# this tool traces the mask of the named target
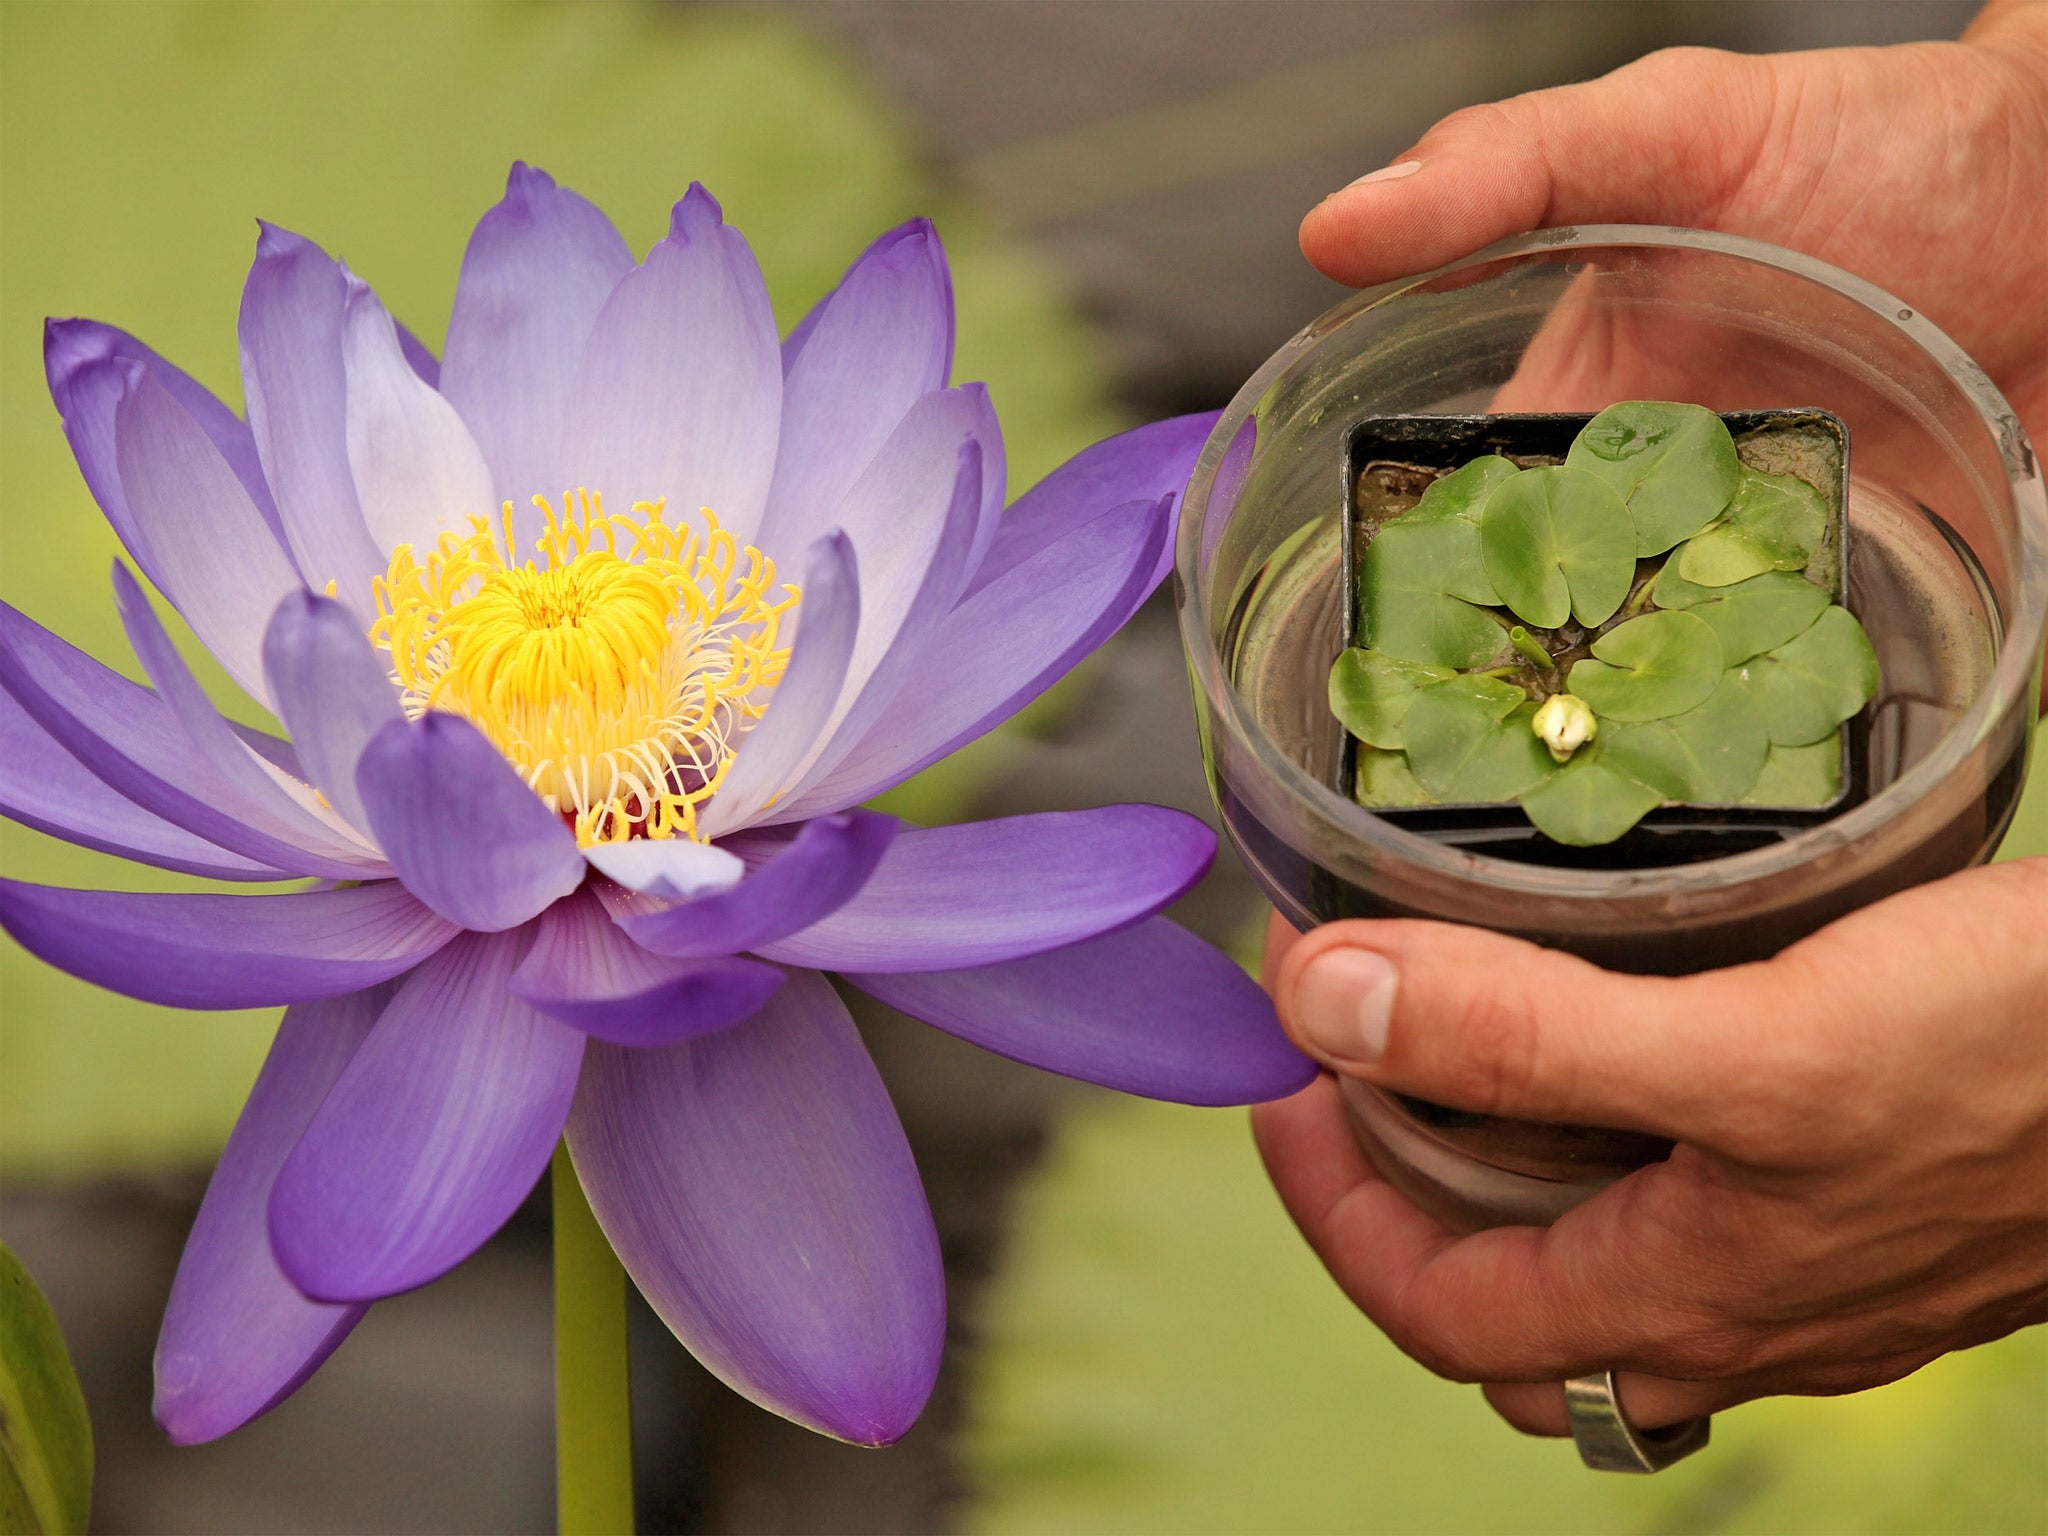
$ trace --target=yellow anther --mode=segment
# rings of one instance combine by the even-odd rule
[[[410,716],[441,708],[471,719],[573,827],[580,843],[696,835],[698,807],[715,792],[731,760],[736,737],[767,708],[762,693],[779,681],[788,653],[775,645],[781,620],[800,599],[791,585],[773,600],[774,563],[721,529],[710,509],[701,509],[702,529],[668,524],[661,501],[635,503],[630,514],[606,514],[598,495],[580,490],[558,509],[536,495],[543,522],[536,559],[514,564],[513,505],[504,503],[498,527],[474,517],[467,536],[447,532],[421,563],[410,546],[399,546],[375,589],[380,615],[369,636],[387,654]]]

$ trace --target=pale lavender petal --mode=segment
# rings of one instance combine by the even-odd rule
[[[677,958],[709,958],[748,951],[816,922],[849,899],[871,875],[897,830],[893,818],[858,811],[810,821],[755,866],[744,880],[728,890],[693,901],[655,907],[643,898],[613,912],[629,936],[644,947]]]
[[[1161,917],[1123,931],[1029,958],[974,970],[857,975],[853,984],[891,1006],[1001,1055],[1038,1067],[1141,1096],[1202,1105],[1246,1104],[1289,1095],[1314,1078],[1316,1066],[1287,1043],[1264,992],[1230,958]]]
[[[356,767],[362,751],[376,731],[403,716],[397,693],[351,612],[333,600],[303,592],[288,597],[274,615],[265,638],[265,669],[279,717],[292,735],[306,774],[350,826],[367,831],[370,823],[356,786]]]
[[[500,932],[525,922],[582,883],[586,865],[574,837],[474,725],[456,715],[436,711],[415,722],[394,721],[373,736],[358,760],[357,786],[373,832],[399,878],[428,906],[466,929]]]
[[[200,752],[166,703],[0,602],[0,682],[38,725],[96,776],[131,802],[195,835],[245,857],[291,874],[353,879],[365,874],[361,860],[329,858],[252,826],[239,790]]]
[[[1218,414],[1212,411],[1155,422],[1097,443],[1049,474],[1004,513],[993,544],[974,576],[969,592],[985,587],[1025,560],[1101,514],[1101,510],[1137,500],[1153,502],[1170,495],[1176,504]],[[1172,563],[1170,540],[1154,576],[1155,585]]]
[[[432,388],[438,389],[441,367],[439,360],[404,324],[396,324],[397,338],[405,361],[420,380]]]
[[[469,1256],[509,1218],[545,1169],[574,1095],[586,1037],[513,997],[507,988],[523,935],[462,935],[405,979],[286,1159],[271,1191],[268,1223],[273,1249],[284,1273],[309,1296],[332,1301],[369,1301],[426,1284]]]
[[[277,1405],[310,1377],[368,1309],[363,1304],[333,1304],[308,1299],[284,1276],[273,1255],[267,1229],[267,1205],[278,1170],[390,997],[391,988],[380,986],[329,1001],[301,1004],[288,1009],[253,1089],[218,1162],[182,1254],[155,1352],[155,1418],[175,1445],[202,1443],[225,1435]]]
[[[246,692],[267,703],[261,671],[261,637],[269,616],[283,596],[301,586],[299,575],[229,465],[196,422],[142,364],[122,362],[129,375],[115,410],[115,460],[126,501],[148,552],[155,580],[205,645]]]
[[[683,838],[643,839],[597,844],[583,850],[587,861],[602,874],[628,889],[671,901],[688,901],[732,887],[744,876],[746,866],[736,855],[716,846]]]
[[[0,923],[22,946],[53,966],[113,991],[154,1003],[193,1009],[241,1009],[336,997],[386,980],[413,967],[445,945],[456,932],[392,881],[278,894],[150,893],[77,890],[0,880]]]
[[[1086,811],[1047,813],[953,826],[901,829],[860,891],[822,920],[785,938],[756,946],[759,954],[775,962],[841,972],[949,970],[990,965],[1077,943],[1151,917],[1192,887],[1214,858],[1215,836],[1202,822],[1181,812],[1149,805],[1118,805]]]
[[[575,379],[563,442],[566,480],[606,495],[618,507],[665,498],[672,517],[685,517],[707,506],[740,541],[749,543],[759,524],[775,462],[780,420],[782,380],[775,324],[759,269],[742,235],[724,225],[718,204],[695,183],[673,212],[670,232],[635,270],[622,278],[596,319]]]
[[[249,430],[239,417],[207,389],[126,332],[93,320],[53,318],[45,322],[45,369],[49,387],[85,481],[125,545],[153,583],[161,584],[121,487],[114,455],[114,412],[126,381],[126,370],[116,365],[117,359],[142,364],[198,424],[233,471],[281,547],[284,534]]]
[[[283,523],[289,550],[306,585],[319,592],[335,582],[335,594],[367,624],[375,618],[373,583],[387,568],[366,528],[353,484],[348,455],[344,339],[347,280],[342,266],[311,242],[267,223],[261,225],[256,257],[245,284],[238,324],[243,379],[250,426]],[[265,621],[281,593],[263,606]]]
[[[616,925],[595,896],[583,892],[550,908],[539,920],[533,945],[510,979],[511,992],[550,1016],[600,1039],[627,1046],[661,1047],[732,1026],[756,1013],[783,983],[784,973],[771,965],[736,957],[684,960],[655,955],[633,943]]]
[[[815,542],[807,554],[790,658],[762,719],[738,741],[737,754],[700,821],[704,836],[713,838],[747,824],[776,799],[825,738],[825,727],[842,689],[860,620],[861,605],[856,557],[845,535],[832,529]]]
[[[72,843],[168,869],[224,880],[269,881],[288,879],[290,874],[228,851],[137,806],[99,779],[34,720],[4,688],[0,688],[0,815]]]
[[[804,548],[822,532],[849,478],[865,468],[920,397],[945,388],[951,367],[954,333],[952,286],[944,251],[928,220],[918,219],[876,240],[806,319],[784,349],[783,429],[768,509],[756,542],[769,551]]]
[[[513,502],[523,550],[540,526],[529,498],[562,494],[561,444],[576,371],[597,316],[621,278],[634,267],[630,251],[608,219],[593,204],[530,166],[514,164],[504,198],[481,218],[467,246],[450,321],[440,389],[459,410],[491,467],[496,499]]]
[[[114,567],[116,603],[125,631],[140,661],[190,742],[237,795],[237,814],[257,829],[331,859],[355,865],[361,875],[381,876],[389,869],[323,806],[308,785],[285,777],[237,736],[195,681],[139,586],[118,560]]]
[[[768,811],[756,819],[765,824],[804,819],[821,811],[811,793],[859,742],[896,694],[915,677],[915,663],[927,639],[951,608],[969,569],[968,559],[982,523],[979,444],[970,440],[961,446],[952,491],[935,547],[927,551],[920,568],[899,573],[917,578],[906,602],[897,590],[878,594],[864,557],[861,567],[861,617],[846,681],[802,767]],[[863,650],[877,631],[886,635],[862,672]],[[879,619],[872,604],[879,594],[890,606]],[[883,535],[884,550],[893,550]]]
[[[593,1044],[567,1131],[573,1160],[595,1213],[637,1287],[686,1347],[719,1378],[750,1399],[809,1428],[864,1446],[890,1443],[914,1423],[934,1384],[944,1336],[944,1282],[937,1239],[914,1162],[891,1104],[844,1007],[822,976],[798,972],[755,1020],[660,1052]]]
[[[423,557],[444,532],[466,533],[473,517],[492,518],[497,511],[490,470],[455,408],[419,377],[404,355],[394,321],[368,286],[349,276],[344,331],[347,457],[366,528],[381,556],[408,544]]]
[[[901,689],[837,767],[807,797],[807,805],[822,810],[863,802],[983,734],[1033,700],[1122,626],[1151,590],[1160,552],[1170,544],[1170,501],[1121,506],[1070,533],[963,600],[918,647],[917,685]]]

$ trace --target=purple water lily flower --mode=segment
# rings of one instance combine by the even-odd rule
[[[128,682],[17,613],[0,608],[0,812],[54,835],[160,867],[233,881],[317,880],[287,894],[136,894],[0,883],[0,923],[49,963],[124,994],[188,1009],[290,1005],[189,1237],[158,1344],[156,1416],[180,1443],[226,1434],[295,1390],[378,1299],[433,1280],[477,1249],[528,1195],[559,1138],[627,1271],[680,1339],[717,1375],[773,1411],[850,1442],[888,1443],[921,1411],[939,1364],[945,1298],[935,1230],[901,1128],[828,973],[908,1013],[1014,1059],[1136,1093],[1206,1105],[1274,1098],[1312,1076],[1231,961],[1155,915],[1207,867],[1214,837],[1192,818],[1143,804],[924,829],[855,807],[1011,715],[1120,625],[1164,573],[1172,506],[1211,419],[1169,420],[1096,445],[1005,510],[1003,439],[983,388],[951,385],[951,279],[936,234],[921,220],[885,234],[782,342],[752,253],[698,186],[640,264],[596,207],[522,165],[470,239],[439,364],[347,269],[305,239],[265,226],[239,314],[247,422],[129,335],[85,320],[48,326],[49,382],[83,474],[133,560],[237,681],[283,721],[290,742],[228,723],[204,697],[126,566],[114,569],[120,616],[153,689]]]

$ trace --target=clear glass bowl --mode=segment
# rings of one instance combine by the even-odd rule
[[[1765,957],[1859,905],[1988,859],[2010,820],[2023,775],[2048,615],[2048,503],[2036,457],[2009,405],[1960,347],[1894,297],[1828,264],[1756,241],[1687,229],[1584,225],[1521,235],[1437,271],[1357,293],[1292,338],[1237,394],[1206,445],[1184,499],[1176,558],[1180,615],[1209,781],[1228,835],[1275,907],[1299,928],[1346,917],[1417,917],[1480,924],[1633,972],[1678,974]],[[1847,423],[1850,445],[1848,599],[1877,646],[1885,680],[1867,715],[1869,797],[1831,822],[1750,852],[1667,867],[1604,870],[1512,862],[1439,845],[1358,807],[1336,785],[1342,732],[1326,706],[1326,672],[1345,640],[1339,565],[1345,433],[1364,415],[1591,410],[1628,398],[1685,400],[1718,410],[1824,407]],[[1545,1221],[1668,1147],[1635,1133],[1539,1126],[1440,1109],[1346,1083],[1362,1138],[1383,1173],[1426,1207],[1461,1227]]]

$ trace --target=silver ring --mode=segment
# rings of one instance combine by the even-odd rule
[[[1707,1415],[1652,1431],[1639,1428],[1627,1418],[1619,1402],[1612,1370],[1568,1380],[1565,1384],[1566,1408],[1572,1435],[1583,1462],[1589,1469],[1618,1472],[1655,1473],[1709,1444],[1711,1421]]]

